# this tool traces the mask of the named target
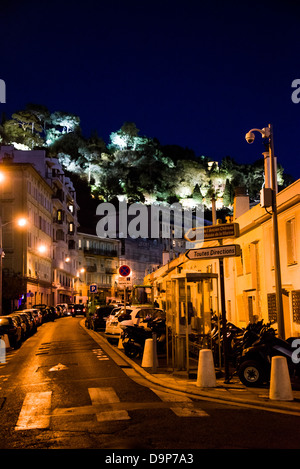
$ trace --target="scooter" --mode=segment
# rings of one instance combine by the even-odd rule
[[[153,337],[153,334],[156,334],[157,348],[158,354],[164,351],[166,343],[166,327],[165,320],[160,318],[156,318],[156,319],[148,321],[148,327],[147,329],[142,326],[133,325],[121,326],[123,330],[121,334],[123,348],[126,355],[131,358],[138,357],[142,356],[146,339]]]
[[[300,371],[299,358],[291,340],[283,340],[277,337],[275,329],[272,328],[267,325],[262,329],[258,340],[251,346],[243,350],[237,369],[237,373],[242,383],[248,387],[260,386],[266,383],[270,380],[271,360],[273,356],[282,356],[286,357],[289,370],[291,376],[295,375],[300,377]]]

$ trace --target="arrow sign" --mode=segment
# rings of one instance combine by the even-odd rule
[[[214,225],[210,226],[200,227],[191,228],[184,236],[187,241],[204,240],[204,241],[216,239],[230,238],[234,238],[239,236],[239,223],[225,223],[223,224]]]
[[[220,246],[210,247],[198,249],[192,249],[186,252],[186,257],[191,260],[199,260],[204,259],[219,258],[239,256],[241,254],[241,250],[239,245],[224,245]]]
[[[60,371],[66,369],[68,369],[68,367],[60,363],[58,364],[57,365],[53,367],[48,370],[50,372],[56,371]]]

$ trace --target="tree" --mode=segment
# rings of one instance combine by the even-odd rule
[[[24,110],[25,111],[19,111],[13,114],[12,115],[12,119],[5,121],[3,125],[3,130],[4,140],[8,143],[14,143],[26,145],[30,150],[36,147],[43,146],[44,141],[41,135],[43,129],[38,119],[32,112]]]

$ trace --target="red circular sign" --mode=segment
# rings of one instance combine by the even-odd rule
[[[129,266],[125,265],[121,265],[123,266],[120,266],[119,270],[119,274],[124,277],[128,277],[126,276],[130,275],[131,270]]]

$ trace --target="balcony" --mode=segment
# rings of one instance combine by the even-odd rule
[[[88,248],[84,247],[83,252],[84,250],[84,254],[91,254],[103,256],[108,257],[117,257],[117,250],[113,250],[109,251],[98,248],[93,248],[95,247]]]
[[[107,268],[109,267],[105,268],[105,273],[108,274],[117,274],[117,269],[113,268]]]

